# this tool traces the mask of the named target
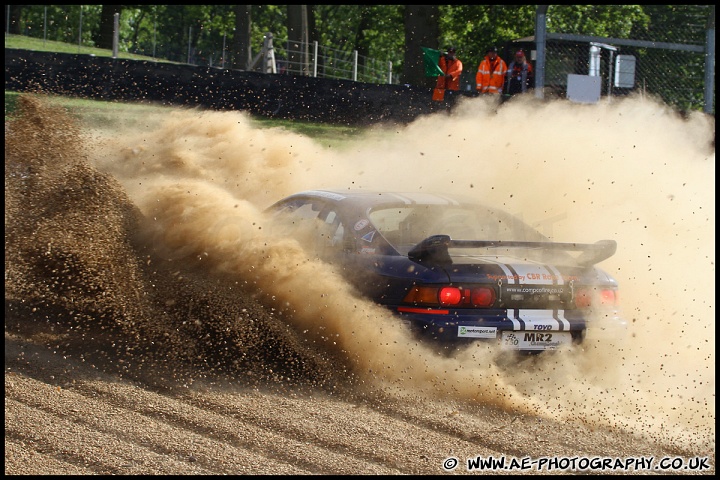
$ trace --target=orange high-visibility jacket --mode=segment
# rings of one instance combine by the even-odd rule
[[[463,66],[461,61],[457,58],[453,59],[446,59],[445,54],[439,58],[439,68],[447,75],[452,75],[452,78],[446,78],[443,76],[438,76],[436,88],[441,88],[451,90],[459,90],[460,78]]]
[[[506,62],[497,56],[493,65],[487,55],[479,65],[476,77],[476,88],[479,93],[483,93],[502,94],[506,72],[508,68]]]

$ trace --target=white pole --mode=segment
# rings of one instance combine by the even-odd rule
[[[388,64],[388,84],[392,84],[392,61],[389,61]]]
[[[80,7],[80,17],[79,26],[78,45],[78,53],[80,53],[81,42],[82,26],[82,4]]]
[[[112,58],[118,58],[119,30],[119,13],[114,13],[113,20],[113,27]]]
[[[353,81],[357,81],[357,76],[358,56],[358,51],[354,49],[353,54]]]
[[[318,41],[314,41],[314,58],[313,77],[317,78],[318,58]]]

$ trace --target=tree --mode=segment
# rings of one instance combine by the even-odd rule
[[[288,64],[298,70],[297,65],[304,75],[308,75],[309,61],[309,43],[308,20],[308,10],[306,5],[287,5],[287,25],[289,49],[287,53],[288,60]]]
[[[406,5],[404,11],[404,28],[405,44],[403,77],[405,83],[428,86],[434,85],[435,79],[428,79],[425,75],[422,47],[437,48],[440,34],[439,25],[439,7],[435,5]]]
[[[252,59],[251,50],[251,5],[234,5],[235,19],[235,28],[230,50],[231,68],[244,70],[248,68]]]
[[[121,14],[123,10],[126,6],[121,5],[102,5],[102,9],[100,15],[100,19],[99,28],[94,32],[92,37],[96,47],[106,49],[113,49],[114,23],[114,18],[115,14]]]
[[[16,5],[9,5],[9,9],[5,8],[5,24],[9,26],[9,34],[21,34],[21,24],[20,20],[22,11],[22,6]],[[9,18],[7,17],[9,12]]]

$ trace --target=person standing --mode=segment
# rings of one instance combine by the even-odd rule
[[[460,77],[463,67],[462,63],[456,56],[456,52],[455,47],[450,47],[448,47],[447,52],[439,58],[438,65],[443,74],[438,76],[436,88],[441,89],[445,89],[445,94],[459,91]]]
[[[497,47],[493,46],[487,49],[486,55],[479,65],[476,76],[476,89],[481,94],[502,94],[505,78],[508,68],[506,63],[497,53]]]
[[[514,61],[508,66],[506,86],[507,86],[507,94],[512,95],[519,93],[523,93],[534,86],[534,77],[532,65],[528,62],[525,54],[523,50],[517,50]]]

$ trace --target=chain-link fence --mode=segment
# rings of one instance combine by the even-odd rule
[[[635,92],[659,97],[666,103],[680,110],[701,110],[714,113],[714,9],[709,6],[692,6],[697,8],[684,12],[688,21],[680,24],[674,19],[665,26],[661,24],[654,25],[652,29],[633,31],[633,38],[615,38],[578,35],[562,32],[550,32],[546,34],[544,45],[544,62],[535,69],[543,68],[544,96],[561,96],[584,95],[583,88],[593,90],[599,88],[597,94],[609,98]],[[532,37],[512,42],[514,48],[524,47],[535,56],[537,51],[536,37]],[[548,18],[553,13],[550,8]]]
[[[256,70],[266,73],[293,74],[322,78],[341,79],[347,79],[369,83],[399,83],[399,76],[393,76],[392,67],[392,62],[384,62],[359,54],[356,50],[349,52],[329,47],[321,46],[316,42],[306,42],[285,40],[280,42],[274,39],[272,33],[266,33],[261,51],[248,66],[249,70]]]
[[[322,45],[277,39],[270,43],[271,50],[268,49],[267,37],[272,38],[272,34],[266,34],[264,43],[251,69],[271,73],[299,74],[321,78],[343,79],[371,83],[399,83],[399,75],[392,72],[393,62],[380,60],[359,54],[356,50],[348,51]],[[204,25],[199,28],[187,27],[178,38],[185,38],[185,42],[163,43],[155,42],[157,22],[151,24],[152,32],[144,37],[153,41],[128,41],[128,53],[164,60],[201,66],[228,68],[230,64],[230,44],[232,35]],[[97,24],[98,8],[69,8],[49,9],[45,7],[38,6],[25,8],[20,31],[21,35],[78,45],[78,53],[93,44],[91,26]],[[10,6],[6,6],[6,19],[10,21]],[[6,27],[6,34],[11,29],[9,24]],[[398,65],[402,60],[398,58],[394,63]],[[269,69],[268,62],[274,62]]]
[[[323,78],[342,79],[372,83],[399,83],[399,76],[393,77],[392,62],[383,62],[376,59],[358,54],[357,50],[350,52],[320,45],[316,42],[309,43],[293,41],[285,41],[280,44],[275,44],[275,57],[277,62],[281,67],[277,73],[288,73],[306,75]]]

